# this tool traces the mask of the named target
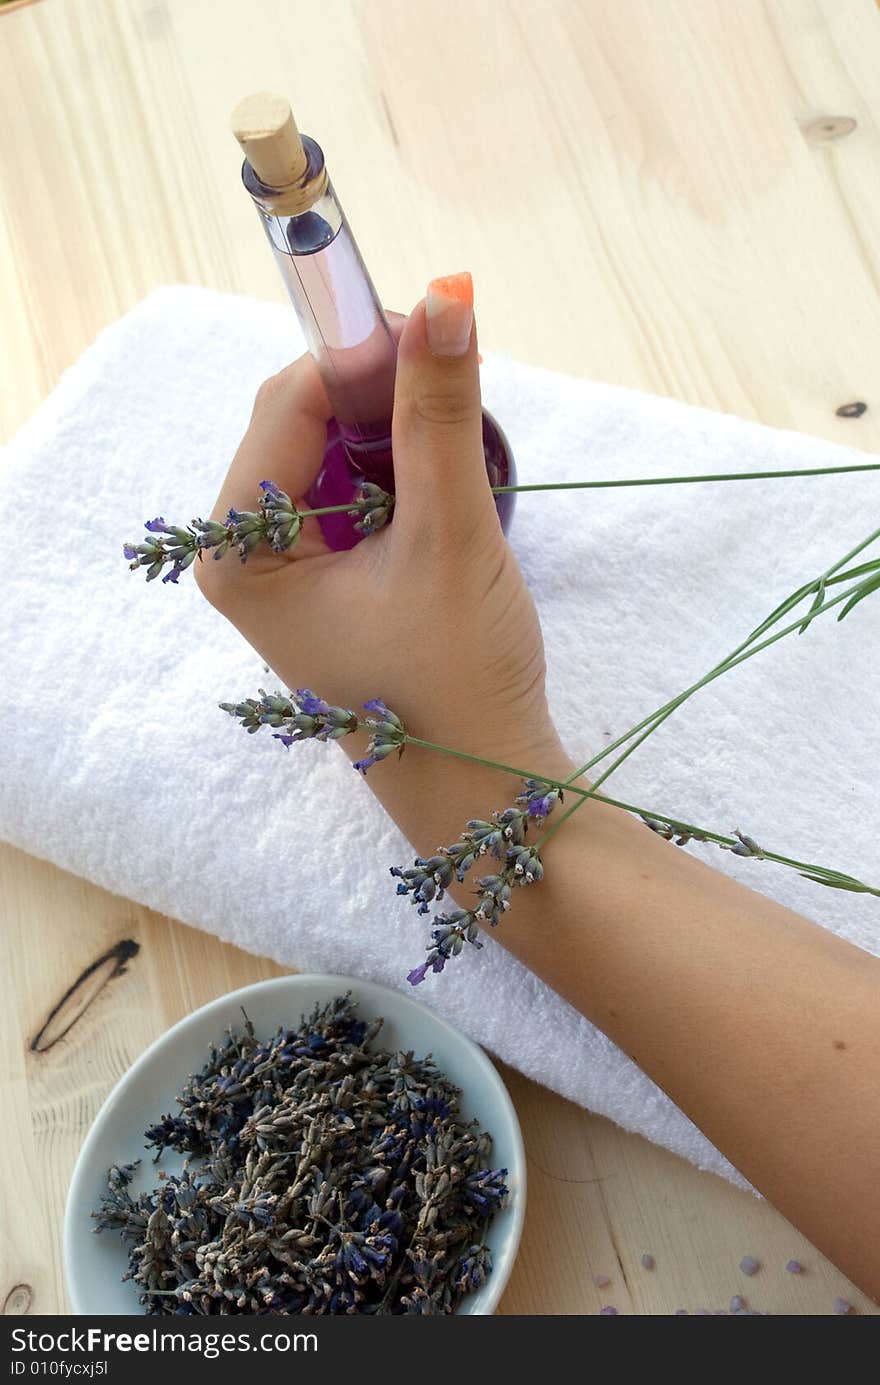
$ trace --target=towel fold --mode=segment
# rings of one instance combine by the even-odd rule
[[[190,287],[159,290],[98,339],[1,455],[4,599],[2,608],[4,767],[0,789],[0,837],[116,892],[298,969],[349,972],[402,988],[427,939],[426,921],[394,893],[388,864],[410,864],[412,851],[340,752],[311,742],[285,754],[270,737],[247,738],[215,704],[253,694],[268,678],[259,659],[185,578],[175,589],[127,572],[120,548],[155,513],[183,521],[208,510],[245,426],[258,382],[304,348],[291,310]],[[510,538],[538,604],[545,634],[551,707],[568,749],[583,760],[715,664],[786,595],[855,545],[878,522],[880,479],[870,475],[520,496]],[[880,594],[839,625],[830,614],[705,689],[628,760],[608,788],[622,798],[725,833],[738,826],[770,849],[878,880],[877,785]],[[487,354],[483,369],[484,399],[510,436],[522,482],[838,465],[869,459],[850,450],[648,395],[559,375]],[[739,1178],[699,1131],[613,1044],[491,940],[421,986],[417,995],[523,1073],[706,1168]],[[880,900],[824,890],[786,869],[702,847],[686,848],[873,952],[880,949]],[[375,870],[352,891],[346,866],[366,836],[373,845]]]

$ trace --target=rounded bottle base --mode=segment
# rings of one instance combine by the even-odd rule
[[[393,470],[385,458],[371,466],[368,471],[361,472],[354,464],[335,420],[328,422],[327,441],[321,469],[305,498],[311,508],[349,504],[357,499],[364,480],[372,481],[390,491],[394,489]],[[484,456],[490,486],[516,485],[516,468],[508,440],[497,421],[484,408],[482,424]],[[353,548],[364,536],[356,527],[356,516],[344,513],[318,516],[325,542],[334,552]],[[496,508],[503,531],[507,534],[515,507],[515,494],[504,494],[495,497]]]

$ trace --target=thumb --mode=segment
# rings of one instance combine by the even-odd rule
[[[479,370],[473,308],[473,286],[469,272],[432,280],[425,297],[411,313],[399,341],[393,423],[393,445],[396,493],[395,526],[424,532],[427,518],[432,526],[466,512],[474,521],[494,507],[484,461]]]

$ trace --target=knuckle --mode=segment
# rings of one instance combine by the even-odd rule
[[[253,417],[264,411],[275,403],[283,387],[282,372],[268,377],[262,381],[256,392],[253,409]]]
[[[434,425],[458,426],[472,420],[478,411],[474,401],[453,387],[437,384],[430,387],[420,389],[414,393],[411,402],[411,411],[419,421]]]

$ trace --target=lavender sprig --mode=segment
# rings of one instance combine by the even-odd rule
[[[265,726],[274,728],[273,737],[287,747],[304,740],[315,739],[324,742],[340,739],[358,730],[361,724],[357,714],[349,709],[331,706],[308,689],[298,689],[295,694],[285,695],[278,693],[270,694],[260,688],[258,699],[246,699],[237,703],[221,703],[219,708],[239,720],[243,727],[251,735]]]
[[[271,481],[260,482],[263,495],[255,512],[230,510],[225,522],[196,519],[187,527],[168,525],[161,516],[144,524],[147,532],[160,536],[122,546],[131,568],[146,567],[149,582],[169,568],[162,581],[176,584],[182,572],[206,549],[214,549],[213,557],[220,558],[234,547],[242,562],[264,541],[277,553],[286,551],[297,542],[304,518],[329,513],[347,512],[360,516],[355,526],[365,535],[374,533],[388,522],[396,497],[373,482],[364,482],[359,499],[351,504],[298,511],[289,496]],[[543,483],[491,487],[493,494],[585,489],[616,488],[825,475],[880,470],[880,463],[847,466],[685,476],[601,479],[577,482]]]
[[[540,882],[545,872],[538,849],[525,841],[531,820],[541,824],[562,799],[561,790],[533,778],[526,778],[514,805],[491,815],[491,821],[470,819],[459,840],[428,858],[417,857],[412,868],[391,867],[390,874],[398,880],[397,894],[409,895],[419,914],[428,914],[432,903],[441,901],[453,878],[461,882],[477,859],[489,855],[505,863],[498,871],[476,880],[478,903],[471,909],[459,909],[435,916],[425,961],[408,973],[407,980],[414,986],[422,983],[428,972],[441,973],[449,959],[460,954],[466,943],[481,948],[480,926],[496,927],[510,907],[512,889]]]
[[[146,522],[145,527],[149,537],[138,544],[123,544],[123,553],[132,570],[146,566],[148,582],[167,569],[162,581],[176,584],[182,572],[209,549],[214,559],[220,559],[234,548],[243,564],[255,549],[265,543],[275,555],[287,552],[299,540],[304,518],[330,513],[349,513],[360,516],[355,525],[365,536],[375,533],[387,523],[394,505],[394,496],[373,483],[364,482],[359,498],[350,504],[299,510],[290,496],[272,481],[262,481],[260,485],[261,495],[256,511],[229,510],[225,521],[194,519],[188,527],[169,525],[162,516]]]
[[[399,895],[410,895],[420,914],[427,914],[431,903],[441,901],[453,878],[463,882],[467,873],[478,858],[488,855],[500,860],[503,854],[514,875],[515,883],[532,883],[542,878],[543,868],[537,851],[524,843],[529,820],[535,820],[540,825],[562,797],[561,792],[533,779],[525,779],[523,791],[511,807],[493,814],[491,822],[478,819],[469,820],[458,842],[437,849],[437,854],[428,858],[417,857],[412,868],[390,867],[390,874],[398,880],[397,891]]]
[[[441,903],[454,878],[461,883],[477,860],[488,856],[504,863],[499,870],[476,881],[479,901],[472,909],[457,909],[434,917],[427,959],[406,978],[418,986],[430,971],[441,973],[450,957],[460,954],[466,943],[481,948],[480,925],[497,926],[510,906],[512,889],[539,882],[545,873],[540,850],[545,841],[586,799],[595,799],[640,818],[653,832],[681,847],[692,841],[713,845],[741,857],[771,861],[797,870],[803,877],[828,887],[880,897],[880,890],[842,872],[767,850],[739,829],[730,837],[654,810],[612,798],[594,786],[589,789],[421,739],[407,734],[403,721],[380,699],[372,699],[363,705],[371,715],[362,719],[349,709],[331,707],[306,688],[292,695],[268,694],[262,689],[258,699],[219,704],[251,734],[268,725],[286,746],[305,739],[332,740],[366,728],[372,732],[366,756],[354,765],[364,773],[380,760],[413,744],[519,777],[523,786],[513,805],[487,819],[470,819],[459,839],[427,858],[417,857],[411,868],[391,867],[390,872],[398,881],[397,894],[410,897],[420,915],[428,915],[432,905]],[[531,845],[526,840],[530,821],[542,826],[567,791],[576,801]]]
[[[220,709],[235,717],[250,735],[267,726],[273,728],[273,736],[287,747],[304,740],[315,739],[322,741],[338,740],[361,729],[370,729],[371,735],[365,757],[355,762],[354,768],[363,773],[395,751],[401,756],[408,738],[402,720],[380,699],[372,699],[362,705],[371,715],[362,719],[351,709],[331,706],[308,689],[299,689],[293,694],[269,693],[259,688],[259,698],[219,704]]]

